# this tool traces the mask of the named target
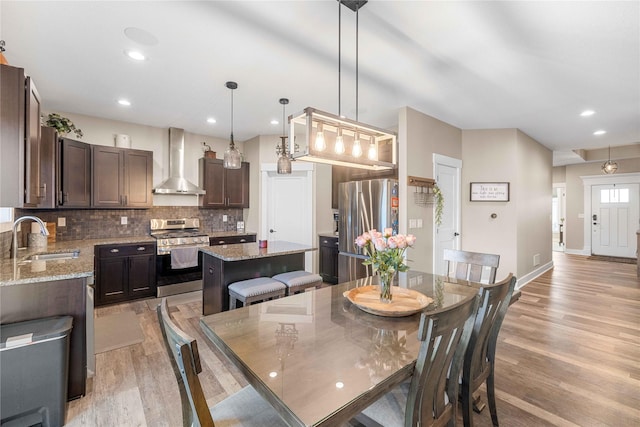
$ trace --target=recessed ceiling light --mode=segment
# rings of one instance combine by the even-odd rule
[[[132,50],[128,50],[124,53],[130,58],[139,61],[143,61],[147,59],[145,55],[139,51]]]
[[[119,99],[117,103],[123,106],[129,106],[131,105],[130,101],[129,101],[125,99]]]
[[[338,381],[338,383],[337,381],[335,385],[336,387],[336,388],[340,389],[344,388],[344,383],[340,381]]]
[[[215,118],[211,117],[208,117],[206,121],[211,124],[215,124],[217,122]]]
[[[584,110],[580,115],[580,116],[585,117],[590,116],[595,114],[595,111],[591,110]]]
[[[598,130],[593,133],[593,134],[597,136],[600,135],[606,134],[606,131],[604,130]]]
[[[270,125],[275,125],[279,124],[279,121],[275,119],[272,119],[270,123],[272,124]]]

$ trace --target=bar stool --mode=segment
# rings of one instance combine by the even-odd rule
[[[285,284],[287,288],[287,295],[292,295],[299,292],[302,292],[308,288],[312,288],[319,287],[323,282],[321,275],[311,273],[306,271],[290,271],[292,272],[282,273],[274,276],[271,278]]]
[[[230,309],[236,309],[237,299],[242,302],[244,307],[254,302],[265,301],[274,298],[284,297],[287,289],[284,284],[276,280],[266,277],[262,277],[235,282],[228,286],[230,301]]]

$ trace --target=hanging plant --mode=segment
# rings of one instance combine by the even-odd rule
[[[436,226],[440,226],[442,222],[442,218],[444,205],[444,199],[441,191],[437,185],[433,185],[433,192],[435,200],[435,210],[434,219]]]
[[[83,134],[82,130],[77,128],[71,120],[56,113],[49,113],[45,125],[56,129],[60,135],[65,135],[71,132],[74,132],[77,138],[82,138]]]

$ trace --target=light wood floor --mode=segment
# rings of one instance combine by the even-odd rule
[[[496,367],[496,389],[499,421],[503,426],[640,426],[640,295],[640,281],[636,278],[636,265],[587,260],[583,257],[556,252],[553,256],[555,268],[523,288],[521,299],[509,308],[499,338]],[[97,373],[88,396],[68,404],[68,426],[179,426],[181,422],[177,387],[162,343],[156,315],[144,301],[96,309],[96,315],[100,316],[123,310],[132,310],[136,312],[146,337],[143,343],[97,355]],[[210,406],[244,386],[247,382],[204,337],[198,325],[200,302],[171,307],[172,313],[181,327],[198,339],[203,365],[202,382]],[[473,416],[476,426],[491,426],[490,416],[487,409]]]

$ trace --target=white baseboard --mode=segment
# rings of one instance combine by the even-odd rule
[[[547,271],[553,268],[553,261],[552,261],[540,266],[531,272],[522,277],[517,280],[516,286],[516,290],[520,289],[528,283],[543,274]]]

